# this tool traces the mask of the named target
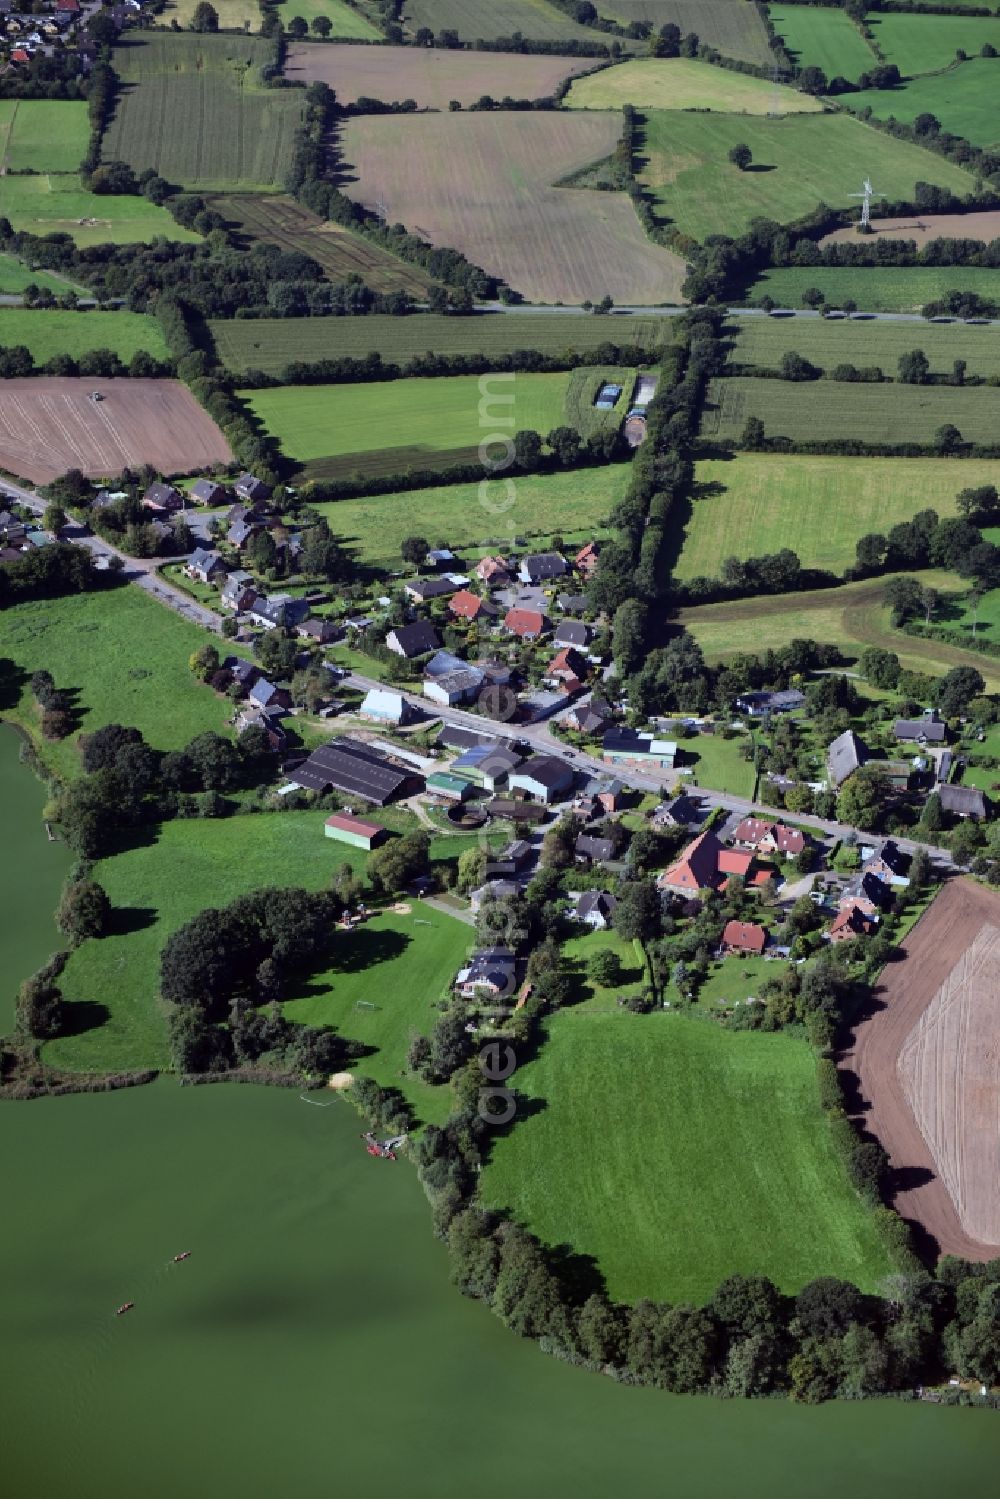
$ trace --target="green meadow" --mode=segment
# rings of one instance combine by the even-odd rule
[[[629,463],[540,475],[517,475],[512,488],[502,479],[491,482],[447,485],[316,505],[335,533],[360,561],[385,569],[400,567],[400,543],[416,530],[432,541],[445,538],[451,547],[475,548],[495,537],[535,537],[605,529],[607,517],[625,493],[632,472]]]
[[[568,108],[607,109],[629,104],[641,109],[704,110],[755,114],[813,112],[823,108],[819,100],[800,91],[752,75],[726,71],[697,60],[677,57],[666,59],[644,58],[632,59],[574,80],[564,100]]]
[[[850,1185],[834,1150],[818,1098],[814,1056],[805,1042],[784,1034],[728,1033],[711,1024],[661,1013],[645,1017],[570,1010],[552,1017],[540,1056],[515,1074],[518,1092],[544,1105],[497,1142],[481,1183],[484,1200],[510,1209],[544,1240],[596,1258],[612,1297],[633,1301],[642,1297],[698,1303],[728,1274],[767,1275],[789,1293],[817,1275],[837,1275],[871,1291],[894,1267],[877,1237],[871,1216]]]
[[[77,1031],[48,1044],[45,1055],[51,1063],[83,1072],[168,1065],[166,1023],[159,1000],[159,955],[166,938],[203,908],[224,906],[239,894],[266,886],[323,889],[345,862],[362,874],[367,855],[324,837],[322,811],[239,815],[216,821],[173,821],[159,828],[149,843],[141,843],[100,862],[95,872],[117,910],[117,932],[75,949],[61,983],[67,1000],[82,1004]],[[472,928],[437,911],[419,912],[431,924],[388,912],[354,934],[337,934],[334,960],[326,973],[310,975],[299,997],[288,1000],[288,1015],[302,1021],[335,1023],[341,1032],[385,1049],[375,1058],[365,1058],[364,1070],[386,1082],[397,1080],[412,1028],[429,1029],[435,1016],[431,1003],[438,1000],[471,944]],[[451,857],[450,839],[441,837],[431,850],[439,859]],[[377,1006],[374,1010],[356,1010],[358,1000]]]
[[[745,559],[788,547],[797,553],[804,566],[841,572],[854,563],[856,543],[861,536],[875,529],[883,533],[923,509],[934,509],[942,517],[956,514],[955,498],[960,489],[995,482],[997,464],[986,460],[890,459],[742,453],[730,459],[701,460],[696,467],[696,496],[675,571],[678,577],[716,576],[725,557]]]
[[[27,345],[38,365],[61,353],[75,358],[94,349],[112,349],[124,363],[140,350],[162,361],[170,356],[159,325],[155,318],[125,311],[24,309],[0,307],[0,345]]]
[[[784,267],[766,271],[754,282],[749,295],[751,300],[758,303],[765,296],[770,296],[779,307],[799,307],[805,290],[817,287],[832,306],[843,306],[848,300],[864,311],[920,311],[925,304],[938,300],[953,290],[973,292],[984,298],[1000,301],[1000,269],[973,267],[938,267],[922,266],[889,268],[821,267]],[[914,336],[917,341],[924,336],[924,328],[913,327]]]
[[[943,129],[963,137],[979,147],[986,148],[1000,143],[1000,125],[997,118],[996,95],[1000,79],[1000,67],[997,60],[974,57],[956,67],[908,81],[896,88],[888,90],[871,89],[844,96],[844,103],[855,113],[869,108],[875,117],[883,120],[891,117],[909,124],[920,114],[931,113],[938,119]]]
[[[179,225],[165,209],[138,195],[97,195],[83,189],[78,174],[63,173],[3,177],[2,210],[17,231],[40,235],[57,232],[68,233],[81,248],[105,243],[124,244],[151,240],[157,236],[176,241],[199,242],[201,237]]]
[[[875,39],[887,62],[896,64],[903,76],[912,77],[941,69],[954,62],[957,51],[964,51],[970,58],[979,53],[984,44],[991,44],[1000,51],[1000,18],[958,15],[917,15],[897,13],[868,15],[867,20]],[[1000,76],[1000,62],[995,70]]]
[[[725,331],[734,342],[729,363],[777,370],[785,353],[796,352],[827,373],[841,363],[880,368],[889,378],[896,378],[899,357],[918,348],[926,354],[932,375],[951,376],[955,360],[965,361],[967,377],[1000,378],[1000,329],[960,323],[940,324],[894,323],[848,319],[798,319],[754,317],[732,318]]]
[[[87,152],[90,132],[86,101],[64,101],[1,99],[0,104],[0,167],[5,173],[34,172],[72,173],[76,171]]]
[[[90,732],[112,721],[139,728],[156,749],[178,749],[203,730],[222,732],[232,706],[194,678],[187,665],[190,654],[206,641],[206,634],[132,585],[91,593],[17,605],[0,613],[0,657],[11,658],[26,676],[18,704],[2,711],[30,733],[45,764],[60,777],[70,779],[81,770],[74,735],[55,744],[40,740],[37,711],[27,680],[36,669],[50,670],[59,689],[72,693],[81,731]]]
[[[777,33],[795,64],[800,67],[818,66],[829,80],[839,76],[854,81],[862,73],[876,66],[878,60],[857,26],[844,10],[800,5],[768,5],[768,13]]]
[[[0,251],[0,293],[9,294],[17,294],[23,292],[30,284],[59,296],[73,289],[84,296],[88,295],[87,290],[51,272],[43,270],[33,270],[15,256]]]
[[[847,115],[795,115],[778,119],[661,111],[648,114],[640,147],[646,159],[638,175],[662,221],[699,240],[711,233],[740,234],[757,215],[790,223],[813,211],[819,203],[847,207],[867,175],[888,198],[911,200],[917,180],[930,181],[964,196],[975,186],[969,173],[923,148],[878,132]],[[730,148],[744,142],[753,152],[753,166],[742,172],[727,159]]]

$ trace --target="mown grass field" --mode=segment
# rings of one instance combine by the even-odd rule
[[[562,314],[499,313],[464,316],[441,316],[427,313],[404,318],[377,314],[353,317],[213,321],[210,326],[220,360],[237,375],[253,368],[278,376],[291,361],[311,362],[346,357],[361,359],[376,351],[388,362],[405,365],[413,358],[427,353],[493,356],[528,349],[569,357],[599,348],[603,343],[638,344],[654,356],[672,337],[672,320],[664,317],[591,317]]]
[[[729,359],[732,364],[777,369],[785,352],[797,352],[828,373],[841,363],[880,368],[887,377],[896,378],[899,357],[919,347],[927,356],[933,375],[951,375],[954,360],[965,360],[968,376],[1000,377],[1000,329],[962,324],[904,324],[846,319],[778,319],[754,316],[731,320],[726,333],[736,342]]]
[[[702,1302],[722,1279],[735,1273],[768,1275],[787,1293],[818,1275],[837,1275],[871,1291],[893,1267],[835,1153],[818,1100],[814,1058],[806,1043],[789,1036],[723,1032],[714,1026],[672,1016],[599,1015],[568,1011],[554,1017],[539,1057],[516,1074],[514,1087],[545,1105],[497,1142],[480,1186],[484,1201],[511,1208],[542,1239],[595,1257],[606,1277],[611,1297],[633,1301],[645,1296],[677,1302]]]
[[[357,179],[344,185],[347,195],[371,208],[381,199],[391,220],[402,222],[435,245],[454,248],[488,272],[500,277],[530,301],[576,303],[610,296],[619,304],[653,305],[679,301],[686,267],[680,257],[650,241],[627,194],[554,185],[612,155],[622,134],[620,114],[615,111],[517,111],[353,117],[347,121],[341,134],[342,153]]]
[[[727,71],[693,59],[676,58],[668,59],[643,58],[630,60],[574,81],[563,103],[569,108],[604,109],[630,104],[638,108],[677,110],[693,109],[765,115],[775,107],[784,113],[815,112],[822,108],[820,101],[797,90],[750,75]]]
[[[103,160],[126,160],[137,172],[152,167],[174,184],[210,191],[272,189],[281,184],[291,161],[294,135],[306,107],[301,91],[266,89],[260,80],[260,70],[269,60],[272,52],[266,41],[232,35],[176,34],[133,33],[113,51],[114,65],[124,85],[102,145]]]
[[[81,772],[75,734],[52,745],[40,739],[38,714],[26,679],[43,666],[51,672],[58,688],[72,693],[82,732],[90,732],[112,721],[139,728],[151,744],[160,749],[178,749],[204,729],[224,732],[231,705],[194,679],[187,665],[190,654],[205,642],[206,634],[131,585],[116,589],[14,606],[0,613],[0,655],[11,658],[26,676],[18,706],[2,711],[29,732],[42,759],[59,776],[69,779]]]
[[[158,236],[177,241],[199,242],[201,237],[178,224],[165,209],[140,196],[95,195],[83,189],[78,174],[9,175],[3,178],[2,201],[3,212],[17,231],[41,235],[57,232],[69,234],[77,245],[84,247],[105,243],[124,244],[149,241]]]
[[[453,99],[466,106],[476,103],[486,93],[493,98],[542,99],[550,97],[563,80],[596,65],[592,57],[571,58],[554,55],[397,46],[383,46],[361,49],[351,45],[300,43],[289,45],[284,71],[287,78],[308,83],[319,80],[329,84],[343,105],[364,97],[388,103],[412,99],[419,108],[446,110]],[[289,14],[296,13],[297,0],[287,0]]]
[[[720,114],[699,115],[663,111],[648,114],[640,145],[647,159],[638,176],[663,221],[700,240],[710,233],[740,234],[757,215],[789,223],[813,211],[819,202],[847,207],[867,173],[880,191],[895,199],[912,199],[916,180],[930,181],[964,195],[973,189],[970,174],[920,147],[879,133],[847,115],[797,115],[775,120]],[[728,151],[737,143],[747,143],[753,154],[753,168],[742,172],[728,161]]]
[[[0,168],[5,172],[76,172],[86,153],[90,135],[86,103],[82,101],[60,101],[0,99]]]
[[[382,41],[381,31],[345,0],[279,0],[278,13],[286,29],[292,18],[301,17],[311,25],[314,19],[325,16],[331,23],[331,37],[374,42]]]
[[[943,129],[962,136],[979,147],[990,147],[1000,142],[1000,132],[995,101],[998,84],[997,60],[976,57],[946,71],[915,78],[892,90],[869,89],[845,96],[848,107],[857,113],[868,107],[876,118],[886,119],[892,116],[901,122],[910,123],[921,113],[932,113],[939,121]]]
[[[49,290],[56,295],[62,295],[72,289],[87,296],[87,290],[51,272],[40,270],[33,270],[14,256],[6,253],[0,253],[0,292],[10,294],[21,293],[30,285]]]
[[[166,823],[150,839],[100,862],[95,873],[119,912],[117,933],[77,948],[63,976],[64,995],[72,1002],[103,1006],[107,1013],[91,1012],[97,1024],[51,1043],[45,1055],[52,1063],[84,1072],[169,1064],[165,1023],[159,1000],[159,955],[166,938],[203,908],[224,906],[239,894],[266,886],[324,889],[344,863],[363,873],[367,855],[324,838],[322,811],[233,816],[227,820]],[[352,1035],[355,1014],[371,1044],[393,1043],[397,1050],[365,1059],[364,1069],[392,1082],[404,1064],[409,1029],[429,1027],[434,1017],[430,1002],[436,1000],[470,946],[471,928],[433,911],[431,927],[418,926],[411,917],[385,915],[356,935],[343,936],[344,951],[326,974],[311,975],[303,995],[291,1004],[289,1014],[305,1022],[317,1018],[321,1004],[344,1034]],[[392,1011],[356,1012],[356,998],[384,1005],[390,995],[401,1001]],[[439,857],[447,853],[448,839],[439,839],[433,848]]]
[[[492,413],[484,428],[480,412],[480,376],[407,379],[377,384],[294,386],[239,392],[250,408],[280,443],[285,455],[307,465],[315,460],[336,460],[335,472],[399,473],[419,466],[435,466],[443,456],[473,462],[484,434],[533,430],[543,435],[563,423],[574,372],[488,377]],[[599,384],[600,372],[585,372]]]
[[[67,354],[75,358],[94,349],[113,349],[125,363],[140,349],[159,359],[167,360],[168,352],[159,324],[155,318],[125,311],[71,311],[2,307],[0,311],[0,345],[27,345],[38,365],[59,354]]]
[[[977,460],[883,459],[743,453],[730,460],[701,460],[695,468],[698,493],[675,571],[678,577],[718,576],[722,559],[733,556],[743,559],[790,547],[805,565],[840,572],[854,563],[857,539],[874,529],[883,533],[923,509],[934,509],[941,517],[956,514],[955,498],[960,489],[996,482],[997,463]]]
[[[768,437],[785,437],[798,441],[851,438],[870,443],[917,443],[931,447],[936,430],[944,424],[955,424],[966,443],[996,443],[998,402],[997,390],[987,387],[916,386],[891,383],[876,385],[820,381],[798,383],[747,377],[712,380],[702,417],[701,436],[739,443],[747,418],[760,417]]]
[[[902,74],[910,78],[946,67],[954,61],[957,51],[961,50],[971,57],[979,53],[983,45],[988,43],[1000,50],[1000,18],[957,15],[912,15],[900,13],[868,16],[868,22],[876,42],[888,62],[896,64]]]
[[[225,217],[234,230],[248,242],[257,239],[308,255],[320,265],[329,281],[341,281],[354,274],[361,276],[367,286],[378,292],[403,291],[418,299],[425,297],[433,282],[423,271],[347,229],[318,217],[289,197],[280,194],[272,195],[232,194],[209,199],[211,206]]]
[[[747,0],[603,0],[597,8],[600,14],[627,24],[633,21],[646,21],[656,30],[668,23],[677,24],[683,36],[694,31],[703,43],[715,47],[725,56],[767,66],[772,60],[766,29],[755,7]]]
[[[720,735],[699,734],[694,739],[681,741],[678,766],[691,771],[688,782],[701,788],[744,797],[752,797],[755,783],[755,771],[753,765],[740,754],[740,748],[746,741],[742,739],[725,739]]]
[[[607,516],[623,496],[631,476],[631,464],[616,465],[548,474],[517,476],[512,492],[504,479],[488,483],[485,488],[477,483],[450,485],[316,505],[334,531],[360,561],[388,570],[399,567],[401,541],[416,531],[432,540],[446,539],[451,547],[474,548],[489,544],[491,538],[534,537],[577,532],[584,528],[598,535]]]
[[[220,28],[224,30],[260,31],[261,12],[256,0],[215,0],[214,7],[218,15]],[[184,29],[190,28],[198,0],[169,0],[163,12],[163,21],[169,27],[174,20]]]
[[[805,290],[817,287],[832,306],[840,306],[852,299],[859,309],[869,311],[919,311],[927,303],[938,300],[953,290],[974,292],[985,299],[1000,300],[1000,269],[975,267],[937,267],[916,266],[892,268],[816,267],[790,267],[766,271],[754,282],[749,294],[750,300],[758,303],[767,294],[780,306],[799,307]],[[924,329],[914,327],[915,336],[922,336]]]
[[[868,645],[895,651],[905,668],[941,676],[956,665],[970,665],[981,672],[988,692],[1000,691],[1000,665],[990,657],[941,642],[911,636],[893,628],[883,601],[885,578],[828,589],[698,606],[678,611],[675,621],[690,631],[711,661],[723,660],[746,649],[748,640],[758,652],[804,638],[840,646],[846,659],[853,662]],[[919,574],[921,582],[946,594],[962,591],[966,585],[953,573],[931,570]]]
[[[445,29],[455,30],[463,43],[509,37],[518,32],[528,39],[557,42],[571,40],[603,42],[603,34],[577,24],[567,14],[545,0],[404,0],[403,17],[407,31],[413,34],[421,27],[428,27],[436,34]]]
[[[844,10],[791,5],[768,5],[768,14],[792,61],[799,67],[815,66],[821,68],[829,81],[839,76],[854,82],[859,75],[877,65],[878,60],[856,25]]]

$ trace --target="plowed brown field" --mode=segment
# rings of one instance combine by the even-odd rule
[[[486,94],[497,100],[507,97],[534,100],[551,96],[562,80],[593,68],[596,59],[452,49],[383,46],[362,48],[354,45],[302,43],[289,46],[283,73],[294,82],[324,81],[335,91],[340,104],[352,104],[362,95],[388,103],[413,99],[419,107],[446,111],[452,99],[469,106]]]
[[[174,380],[38,377],[0,381],[0,468],[36,483],[46,483],[75,466],[91,477],[112,477],[127,467],[148,464],[163,474],[187,473],[231,460],[233,455],[222,433],[184,385]],[[91,401],[91,393],[100,390],[102,401]]]
[[[380,203],[389,223],[400,221],[434,245],[453,248],[533,301],[577,303],[610,295],[616,303],[647,305],[679,301],[685,262],[648,239],[626,193],[553,186],[557,181],[611,155],[621,135],[621,116],[616,111],[528,113],[489,112],[355,117],[347,121],[340,144],[344,162],[357,180],[346,181],[343,191],[372,210]]]
[[[899,240],[914,240],[919,245],[941,237],[973,239],[988,242],[1000,236],[1000,211],[990,210],[960,215],[954,214],[918,214],[900,218],[872,219],[871,225],[875,235],[880,239]],[[858,243],[857,229],[852,225],[832,232],[820,240],[821,245],[839,242]]]
[[[1000,896],[966,879],[948,883],[904,943],[905,960],[888,966],[877,998],[881,1007],[857,1027],[852,1049],[841,1059],[841,1066],[857,1076],[864,1113],[864,1128],[881,1142],[902,1182],[893,1204],[904,1217],[917,1221],[937,1245],[939,1252],[981,1261],[1000,1254],[1000,1200],[997,1193],[1000,1142]]]

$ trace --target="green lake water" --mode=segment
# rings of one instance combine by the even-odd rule
[[[0,1383],[4,1436],[0,1489],[12,1499],[101,1499],[350,1495],[366,1499],[449,1499],[482,1491],[538,1499],[677,1495],[678,1499],[877,1498],[993,1491],[1000,1452],[1000,1419],[996,1414],[885,1402],[802,1409],[785,1402],[720,1402],[625,1388],[550,1360],[450,1287],[444,1250],[431,1236],[428,1209],[411,1166],[373,1161],[364,1153],[354,1112],[341,1100],[319,1108],[292,1092],[229,1085],[185,1089],[164,1078],[151,1088],[0,1105],[0,1286],[3,1290]],[[42,845],[37,788],[15,757],[4,785],[26,814],[3,822],[2,969],[8,990],[51,949],[51,921],[26,919],[18,890]],[[35,890],[52,910],[64,870],[54,860]],[[137,1304],[127,1317],[113,1316],[125,1299]]]

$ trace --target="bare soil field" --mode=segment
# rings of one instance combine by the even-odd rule
[[[964,879],[948,883],[904,942],[904,961],[887,966],[877,997],[878,1008],[857,1026],[852,1046],[839,1063],[858,1078],[865,1130],[882,1143],[899,1183],[893,1206],[906,1218],[916,1221],[935,1242],[939,1252],[983,1261],[1000,1253],[1000,1205],[996,1189],[1000,1155],[997,1121],[1000,1091],[1000,895]]]
[[[389,46],[361,48],[353,45],[307,43],[289,45],[284,74],[294,82],[325,81],[336,93],[340,104],[352,104],[362,95],[388,103],[413,99],[419,107],[445,111],[453,99],[468,106],[487,94],[497,100],[507,96],[517,99],[549,98],[562,80],[594,68],[595,59],[523,54]]]
[[[342,190],[371,209],[381,200],[390,222],[399,221],[435,245],[452,247],[532,301],[577,303],[610,295],[618,304],[679,302],[685,262],[648,239],[625,193],[556,187],[553,183],[613,153],[621,132],[620,115],[615,112],[547,112],[358,117],[348,121],[340,143],[354,177]]]
[[[982,240],[987,242],[1000,237],[1000,211],[993,210],[959,214],[921,214],[900,218],[871,219],[872,227],[878,237],[891,240],[914,240],[919,245],[938,238],[958,238]],[[852,225],[827,234],[819,241],[820,245],[841,242],[857,242],[859,236]]]
[[[46,483],[75,466],[91,477],[113,476],[128,466],[148,464],[164,474],[186,473],[232,460],[232,453],[220,430],[182,383],[173,380],[42,377],[0,381],[0,468],[36,483]],[[89,397],[98,389],[104,399],[96,403]]]

